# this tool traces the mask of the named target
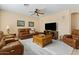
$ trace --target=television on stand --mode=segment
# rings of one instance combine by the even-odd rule
[[[46,23],[45,26],[45,30],[49,30],[56,31],[58,29],[56,28],[57,24],[55,23]]]
[[[46,23],[45,25],[45,29],[44,34],[46,35],[50,33],[52,34],[52,38],[54,39],[58,39],[58,34],[57,27],[57,23],[55,22],[53,23]]]

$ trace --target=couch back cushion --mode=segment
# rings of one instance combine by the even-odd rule
[[[72,29],[72,34],[75,35],[79,35],[79,30],[75,29],[73,31]]]
[[[30,30],[30,28],[21,28],[23,29],[18,29],[19,34],[20,33],[29,34]]]

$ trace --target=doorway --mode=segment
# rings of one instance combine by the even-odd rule
[[[71,14],[71,31],[73,31],[75,29],[79,29],[79,13],[75,13],[77,12]]]

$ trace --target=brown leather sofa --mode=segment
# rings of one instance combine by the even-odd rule
[[[67,44],[74,48],[78,49],[79,47],[79,30],[73,30],[71,35],[64,35],[62,40]]]
[[[19,40],[15,40],[15,38],[12,39],[10,38],[9,37],[7,41],[6,39],[3,35],[3,32],[0,31],[0,55],[22,55],[24,51],[24,47],[23,46],[20,42]]]
[[[30,32],[30,28],[21,28],[19,29],[18,30],[18,37],[21,39],[25,39],[31,37],[29,30]]]
[[[23,39],[32,38],[34,36],[32,35],[40,34],[40,32],[34,31],[34,33],[30,33],[31,29],[32,28],[19,28],[18,31],[18,38]]]

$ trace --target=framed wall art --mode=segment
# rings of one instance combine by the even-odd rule
[[[20,27],[24,27],[25,25],[25,21],[21,20],[17,20],[17,26]]]
[[[30,21],[29,23],[28,21],[28,26],[30,27],[34,27],[34,22]]]

